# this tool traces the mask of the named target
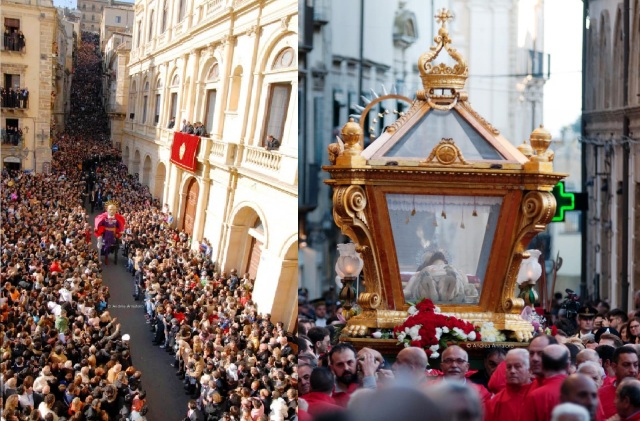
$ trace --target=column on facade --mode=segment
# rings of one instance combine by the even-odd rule
[[[232,167],[229,170],[229,177],[225,196],[226,200],[222,217],[222,221],[224,221],[223,229],[221,229],[218,244],[222,245],[227,243],[232,235],[232,225],[230,219],[233,208],[238,180],[238,173],[236,168]],[[225,248],[221,247],[218,252],[218,261],[225,261],[226,263],[225,255],[229,247]]]
[[[298,265],[297,260],[285,260],[281,262],[280,276],[275,287],[271,285],[263,283],[262,272],[260,282],[268,288],[270,287],[274,294],[272,302],[273,304],[270,311],[273,321],[282,321],[289,331],[294,327],[296,320],[297,313],[291,303],[297,301],[298,275]],[[277,291],[277,297],[274,295]]]
[[[229,90],[232,82],[234,43],[229,35],[225,35],[221,41],[221,46],[223,50],[224,64],[224,68],[220,76],[221,81],[222,80],[227,82],[222,84],[222,93],[221,91],[222,103],[221,112],[217,113],[218,117],[216,139],[222,139],[223,137],[225,115],[227,110]]]
[[[196,110],[194,109],[196,94],[196,89],[198,84],[198,80],[199,60],[201,53],[201,49],[194,49],[189,53],[190,58],[190,62],[192,67],[191,71],[190,84],[188,88],[187,99],[187,114],[192,124],[201,119],[196,114]]]
[[[164,81],[163,87],[161,95],[162,102],[161,111],[161,116],[159,124],[162,129],[166,129],[171,116],[169,116],[171,103],[170,92],[169,69],[169,63],[167,62],[163,64],[164,73],[162,77]],[[178,127],[178,122],[176,122],[176,126],[174,128]],[[170,144],[172,140],[170,137],[169,142]]]
[[[180,124],[177,126],[181,128],[182,120],[188,118],[187,106],[186,101],[187,96],[186,87],[186,80],[188,61],[188,53],[184,53],[181,58],[182,62],[182,67],[181,71],[180,80],[181,85],[178,94],[178,102],[180,110],[180,114],[179,118],[176,118],[176,125]]]
[[[251,64],[248,70],[253,73],[253,77],[249,79],[246,95],[245,108],[243,119],[243,125],[240,136],[240,144],[245,145],[249,143],[246,140],[249,116],[254,116],[251,126],[251,131],[248,136],[253,136],[258,113],[260,92],[252,92],[255,85],[258,91],[262,85],[264,78],[264,71],[256,66],[258,53],[260,50],[260,41],[261,29],[257,24],[247,32],[247,35],[254,38],[253,54],[251,60]],[[242,153],[237,153],[237,157],[241,159]],[[249,108],[251,105],[251,111]]]

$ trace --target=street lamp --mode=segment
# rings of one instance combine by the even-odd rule
[[[355,249],[355,243],[346,243],[342,244],[338,244],[337,247],[340,255],[336,262],[335,269],[341,280],[342,286],[338,297],[343,301],[343,317],[347,320],[353,315],[351,310],[353,306],[353,302],[356,298],[356,292],[352,285],[358,278],[363,267],[363,261]]]

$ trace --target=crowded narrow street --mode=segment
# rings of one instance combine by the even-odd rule
[[[65,130],[53,137],[51,172],[27,172],[2,168],[1,253],[2,295],[0,299],[0,345],[2,353],[3,419],[26,419],[38,412],[34,419],[87,419],[181,420],[197,411],[203,420],[238,419],[251,413],[262,420],[276,412],[279,418],[295,415],[297,398],[297,370],[292,336],[286,332],[283,323],[260,311],[252,298],[255,278],[232,271],[220,271],[210,257],[210,246],[202,241],[196,249],[191,235],[175,227],[169,213],[122,161],[122,153],[109,143],[109,124],[100,96],[101,61],[97,35],[85,33],[78,51],[71,96],[71,110]]]

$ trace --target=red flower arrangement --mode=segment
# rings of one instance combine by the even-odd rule
[[[439,357],[441,349],[446,348],[449,342],[472,341],[481,341],[480,329],[469,322],[440,313],[439,308],[435,306],[430,299],[424,299],[408,309],[409,316],[402,325],[396,326],[393,330],[394,335],[406,348],[411,346],[423,348],[429,357],[434,359]]]

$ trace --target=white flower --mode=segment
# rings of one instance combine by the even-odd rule
[[[430,358],[435,359],[439,358],[440,354],[438,352],[434,352],[432,353]]]
[[[436,327],[436,333],[435,335],[438,340],[440,340],[441,336],[442,336],[443,330],[440,328]]]
[[[449,328],[445,326],[442,327],[442,332],[446,334],[450,332]]]
[[[480,332],[482,336],[482,342],[500,342],[506,340],[506,336],[493,326],[495,325],[491,321],[486,323],[482,324]]]
[[[423,325],[415,325],[409,329],[408,335],[413,339],[411,340],[420,340],[420,338],[419,331],[422,326]]]
[[[441,309],[437,306],[434,306],[434,313],[441,313]]]
[[[453,330],[453,335],[459,339],[461,340],[465,340],[467,337],[463,330],[457,327],[454,327]]]
[[[405,332],[401,332],[396,335],[398,340],[399,341],[401,342],[405,340],[406,336],[406,334]]]
[[[468,334],[468,340],[473,341],[475,341],[476,337],[476,333],[477,332],[473,331]]]
[[[440,346],[439,344],[436,344],[429,347],[429,348],[433,353],[434,351],[434,353],[438,351]]]
[[[418,311],[415,306],[411,306],[408,310],[408,314],[411,315],[413,315],[417,313]]]

